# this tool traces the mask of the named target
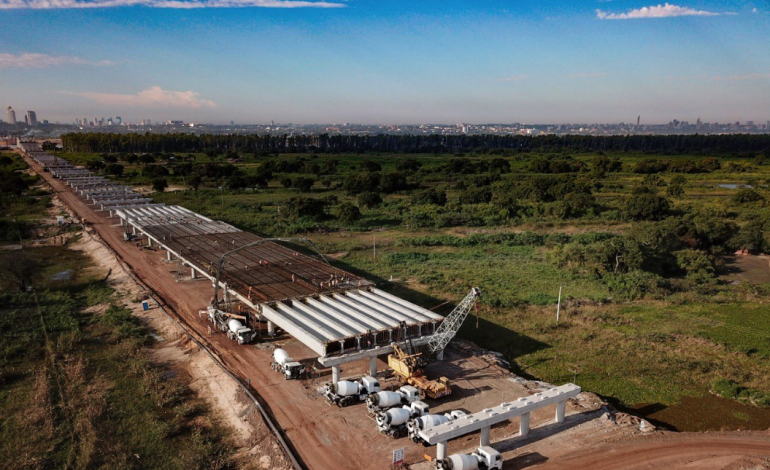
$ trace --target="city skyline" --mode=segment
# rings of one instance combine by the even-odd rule
[[[119,115],[127,122],[168,119],[223,124],[232,120],[242,123],[290,122],[303,124],[356,122],[376,124],[463,123],[602,123],[635,122],[639,113],[645,123],[664,123],[676,119],[707,122],[766,121],[770,107],[770,57],[767,53],[770,7],[766,2],[692,1],[658,5],[653,2],[485,2],[391,2],[386,5],[366,0],[324,3],[257,0],[236,3],[220,0],[168,2],[154,1],[0,0],[0,14],[8,20],[0,50],[0,101],[22,103],[50,121],[71,122],[84,116]]]

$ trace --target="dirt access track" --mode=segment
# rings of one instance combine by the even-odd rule
[[[99,236],[181,323],[235,375],[263,399],[274,422],[282,429],[295,454],[305,467],[313,470],[374,469],[390,468],[392,450],[405,448],[405,461],[417,468],[426,468],[424,454],[435,455],[435,449],[422,448],[405,439],[395,440],[379,434],[374,423],[361,404],[342,409],[330,407],[318,393],[319,386],[330,379],[327,375],[313,380],[287,381],[269,367],[272,346],[280,345],[296,359],[309,364],[315,361],[315,354],[296,340],[286,337],[258,341],[256,345],[238,345],[221,334],[209,334],[207,320],[199,317],[198,311],[209,303],[212,293],[211,283],[207,280],[190,280],[189,273],[176,273],[180,268],[176,262],[166,262],[164,252],[137,248],[134,243],[125,243],[117,219],[108,219],[108,213],[95,211],[61,181],[53,178],[31,159],[26,159],[29,165],[48,182],[58,197],[78,216],[89,221],[91,231]],[[533,413],[531,420],[532,432],[524,442],[517,438],[518,421],[503,423],[492,428],[492,441],[503,454],[506,468],[523,468],[544,463],[558,463],[565,452],[578,451],[639,433],[638,421],[621,425],[614,420],[604,419],[600,401],[590,394],[581,394],[580,398],[568,402],[565,424],[553,425],[553,410],[549,408]],[[453,380],[454,395],[440,402],[430,403],[433,412],[441,413],[456,409],[472,412],[534,393],[545,385],[516,378],[505,369],[480,357],[470,354],[467,349],[454,347],[448,350],[445,361],[432,364],[429,373],[446,375]],[[478,433],[449,442],[449,453],[473,451],[478,442]],[[343,377],[359,377],[368,371],[368,362],[347,364],[342,372]],[[377,368],[382,371],[387,366],[381,361]],[[150,310],[149,315],[162,315],[159,311]],[[578,468],[567,464],[558,468]],[[530,458],[535,452],[543,458]],[[580,463],[580,467],[595,468]]]

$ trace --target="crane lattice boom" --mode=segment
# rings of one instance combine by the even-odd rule
[[[478,287],[474,287],[466,297],[455,308],[444,320],[438,328],[429,341],[428,346],[430,353],[433,354],[445,348],[460,328],[481,293]]]

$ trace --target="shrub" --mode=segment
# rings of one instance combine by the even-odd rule
[[[686,272],[686,278],[698,284],[706,283],[714,279],[715,275],[714,257],[709,255],[705,252],[700,250],[680,250],[675,253],[679,267]]]
[[[296,218],[307,217],[314,220],[320,221],[328,218],[328,213],[325,211],[329,201],[323,199],[309,198],[298,196],[289,198],[284,205],[286,215],[291,218]]]
[[[764,200],[764,197],[760,193],[753,189],[749,188],[740,189],[734,196],[732,200],[736,203],[740,204],[759,201]]]
[[[364,192],[359,194],[357,199],[359,206],[370,208],[376,207],[382,203],[382,198],[380,194],[376,192]]]
[[[152,180],[152,189],[157,192],[163,192],[167,187],[168,189],[168,183],[166,179],[164,178],[156,178]]]
[[[634,270],[627,273],[611,273],[605,274],[603,278],[605,283],[613,295],[626,300],[634,300],[644,297],[649,294],[655,294],[661,289],[662,279],[654,274],[639,270]]]
[[[335,213],[340,221],[345,224],[349,224],[358,220],[361,218],[361,213],[358,207],[350,203],[345,202],[339,205],[336,209]]]
[[[626,215],[633,220],[660,220],[666,217],[670,207],[669,200],[656,194],[646,193],[632,195],[629,199],[626,206]]]
[[[435,188],[432,188],[415,192],[412,197],[411,204],[433,204],[443,206],[446,204],[447,200],[446,192]]]

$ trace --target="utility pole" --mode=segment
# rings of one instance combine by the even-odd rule
[[[558,324],[560,316],[560,303],[562,291],[562,285],[560,285],[559,290],[557,306],[557,310],[556,323]]]

